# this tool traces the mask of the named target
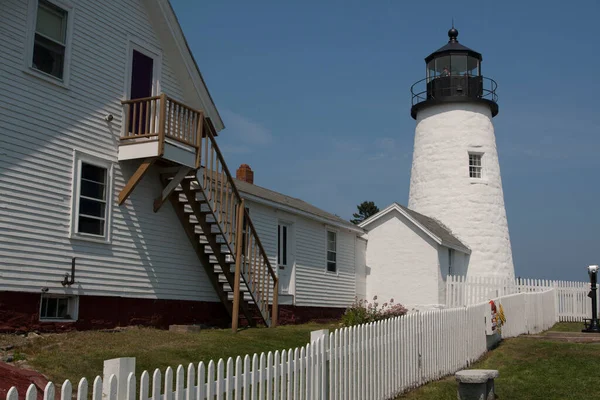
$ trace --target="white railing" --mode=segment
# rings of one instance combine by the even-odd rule
[[[590,289],[590,282],[582,282],[530,279],[503,279],[491,277],[487,278],[481,277],[448,276],[446,283],[446,306],[450,308],[470,305],[479,303],[503,296],[520,293],[546,291],[552,288],[556,289],[554,295],[560,321],[582,321],[587,318],[591,318],[591,300],[588,296]]]
[[[114,374],[107,378],[104,386],[101,378],[97,377],[89,389],[87,380],[82,379],[78,385],[77,400],[86,400],[91,390],[91,400],[150,400],[263,399],[275,400],[294,399],[390,399],[401,393],[455,372],[470,365],[487,351],[486,323],[491,319],[490,304],[486,303],[464,307],[415,313],[379,322],[340,329],[322,336],[304,347],[228,359],[190,365],[186,368],[180,365],[175,371],[169,367],[164,373],[156,369],[151,376],[145,370],[138,381],[134,373],[120,371],[121,383]],[[508,336],[537,332],[550,327],[556,320],[555,302],[547,300],[554,297],[553,290],[540,293],[524,293],[500,298],[507,320],[502,333]],[[60,400],[70,400],[72,396],[72,384],[67,380],[60,389]],[[44,400],[57,400],[56,387],[50,382],[45,388]],[[35,400],[37,396],[36,388],[32,385],[23,398]],[[7,400],[20,399],[15,387],[7,393]]]

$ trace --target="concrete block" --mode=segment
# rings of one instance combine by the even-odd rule
[[[463,370],[456,373],[455,377],[458,382],[458,400],[495,400],[495,388],[494,379],[499,376],[498,370],[488,370],[474,369],[472,370]]]

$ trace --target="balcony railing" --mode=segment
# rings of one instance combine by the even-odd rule
[[[416,82],[411,88],[412,101],[412,105],[428,100],[440,100],[450,97],[465,97],[475,99],[485,99],[497,104],[498,98],[496,93],[497,87],[497,83],[492,79],[481,76],[446,76],[440,77],[426,78]]]
[[[122,144],[128,144],[141,143],[149,141],[158,141],[159,151],[159,156],[163,156],[165,140],[176,142],[192,148],[196,155],[196,168],[200,167],[200,151],[204,118],[204,113],[189,107],[169,97],[165,93],[158,96],[121,101],[124,107],[125,123],[123,133],[120,139]]]

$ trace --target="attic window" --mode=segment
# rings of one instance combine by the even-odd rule
[[[478,179],[482,179],[482,168],[483,170],[482,162],[482,158],[483,154],[479,153],[469,153],[469,174],[470,178]]]

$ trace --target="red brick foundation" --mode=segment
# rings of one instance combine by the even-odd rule
[[[281,305],[279,308],[279,323],[282,325],[297,324],[301,324],[309,322],[317,322],[322,323],[327,322],[331,322],[339,320],[345,311],[345,308],[317,307],[301,307],[289,305]]]
[[[103,296],[79,296],[79,316],[76,322],[45,322],[39,321],[40,294],[19,292],[0,292],[0,332],[23,332],[27,331],[58,332],[73,330],[105,329],[132,325],[150,326],[164,329],[173,324],[204,324],[215,326],[226,327],[230,320],[226,310],[221,303],[178,300],[161,300]]]
[[[108,329],[133,325],[148,326],[165,329],[172,324],[205,324],[210,326],[227,327],[231,321],[222,303],[178,300],[160,300],[104,296],[79,296],[79,319],[74,322],[43,322],[39,320],[40,294],[34,293],[2,291],[0,295],[0,332],[25,332],[29,331],[50,332],[61,332],[75,330]],[[338,320],[346,309],[340,308],[312,307],[300,307],[281,304],[279,314],[279,324],[299,324],[312,321],[325,322]]]

